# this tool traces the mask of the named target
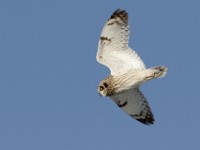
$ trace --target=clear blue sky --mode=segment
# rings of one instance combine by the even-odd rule
[[[200,149],[200,91],[199,87],[200,61],[200,2],[196,0],[173,0],[169,1],[163,0],[129,1],[123,0],[103,0],[99,1],[87,0],[0,0],[0,7],[0,150],[108,150],[141,150],[145,149],[152,150],[177,150]],[[169,69],[166,78],[153,80],[141,87],[151,106],[157,122],[152,126],[146,126],[134,120],[118,108],[110,99],[101,97],[97,93],[98,82],[110,74],[109,70],[96,62],[97,43],[104,23],[116,8],[126,9],[129,14],[129,20],[131,32],[130,45],[137,51],[148,67],[159,65],[166,65]]]

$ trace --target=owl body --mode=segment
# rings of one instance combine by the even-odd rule
[[[103,96],[111,96],[115,94],[123,92],[132,88],[137,88],[146,82],[155,78],[160,78],[164,76],[165,76],[166,72],[167,71],[165,67],[161,66],[156,67],[147,69],[140,70],[136,70],[130,69],[132,70],[127,70],[126,73],[121,73],[113,75],[111,75],[105,79],[100,82],[98,92]],[[107,91],[102,93],[104,94],[101,94],[104,88]]]

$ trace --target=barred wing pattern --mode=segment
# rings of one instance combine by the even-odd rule
[[[135,51],[131,49],[128,45],[129,39],[128,15],[126,11],[118,9],[111,16],[106,23],[102,31],[98,46],[97,56],[96,57],[98,62],[106,66],[110,69],[112,75],[120,73],[130,69],[134,69],[138,70],[145,69],[145,65]]]
[[[143,95],[138,88],[134,88],[136,89],[131,89],[127,91],[114,95],[110,97],[117,105],[132,117],[139,121],[140,122],[148,125],[149,124],[153,124],[154,120],[154,117],[152,113],[148,103],[146,99]]]

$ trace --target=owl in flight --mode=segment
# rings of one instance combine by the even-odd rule
[[[155,78],[161,78],[165,76],[167,69],[165,66],[158,66],[150,68],[146,68],[144,63],[135,51],[129,47],[128,43],[129,41],[129,34],[128,15],[126,11],[118,9],[111,16],[106,23],[102,31],[98,46],[97,56],[96,57],[98,62],[108,67],[111,71],[111,75],[106,78],[99,83],[98,89],[98,93],[102,96],[107,96],[111,98],[117,105],[132,117],[140,122],[148,125],[154,123],[154,117],[150,107],[146,99],[140,90],[139,87],[144,83]]]

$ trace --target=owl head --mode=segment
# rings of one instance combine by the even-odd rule
[[[108,84],[106,80],[102,80],[99,84],[98,89],[98,93],[102,96],[107,96],[108,90]]]

